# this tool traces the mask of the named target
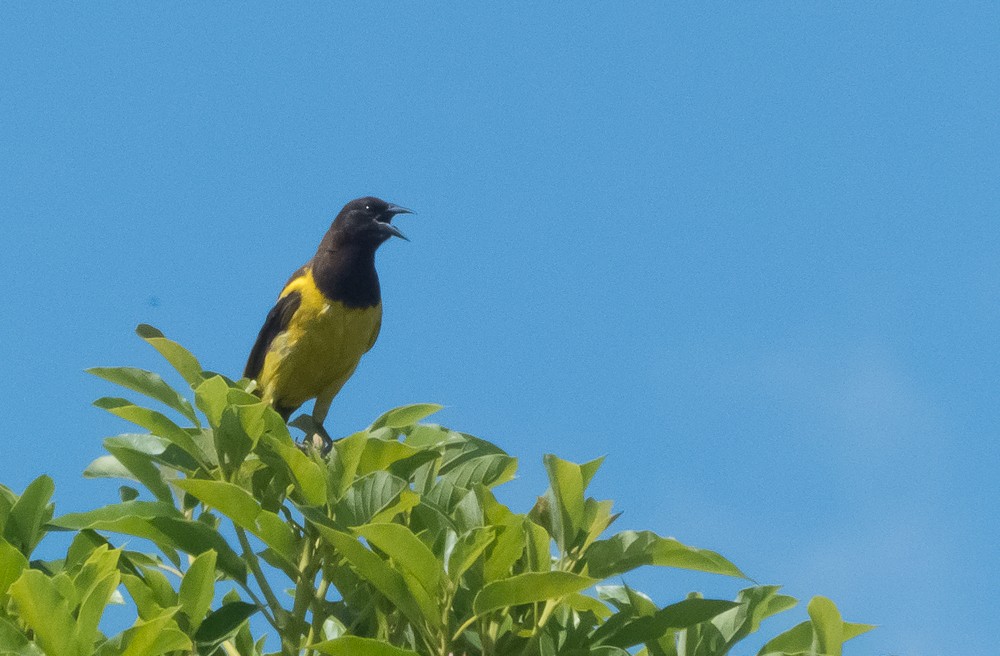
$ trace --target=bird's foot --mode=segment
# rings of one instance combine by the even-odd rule
[[[306,435],[299,447],[307,452],[313,450],[317,450],[324,457],[330,453],[333,445],[333,441],[323,426],[321,425],[317,427],[315,432]]]
[[[322,424],[316,421],[311,417],[307,415],[300,415],[288,425],[301,429],[305,434],[301,443],[298,443],[298,447],[307,454],[313,451],[317,451],[324,457],[328,455],[332,448],[333,441]]]

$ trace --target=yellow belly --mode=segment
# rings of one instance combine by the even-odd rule
[[[286,294],[297,290],[301,295],[301,303],[285,331],[276,336],[269,349],[258,381],[265,401],[279,406],[296,407],[315,397],[332,398],[352,374],[363,354],[370,350],[379,332],[382,312],[381,304],[367,308],[350,308],[337,301],[331,301],[322,296],[313,283],[311,272],[292,282],[282,293]]]

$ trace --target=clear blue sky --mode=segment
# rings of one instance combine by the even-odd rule
[[[849,619],[883,625],[855,642],[848,653],[908,656],[989,653],[995,645],[1000,446],[1000,315],[1000,9],[996,3],[687,3],[621,3],[368,4],[365,10],[314,2],[248,9],[239,3],[6,3],[0,9],[0,212],[5,313],[0,328],[4,450],[0,481],[18,490],[43,471],[56,478],[58,513],[114,501],[113,487],[79,478],[105,437],[126,427],[88,404],[113,389],[81,372],[93,365],[161,366],[153,352],[131,334],[136,322],[151,322],[193,350],[209,368],[236,375],[283,280],[310,256],[337,209],[350,198],[372,193],[420,212],[397,221],[413,242],[393,241],[378,253],[386,311],[381,339],[334,404],[328,426],[333,434],[350,433],[390,406],[425,400],[447,405],[439,421],[497,442],[521,459],[521,476],[506,494],[523,511],[544,488],[543,452],[579,460],[609,455],[592,491],[625,511],[620,527],[650,528],[723,553],[761,582],[784,583],[790,595],[830,595]],[[646,571],[627,579],[663,604],[695,588],[728,597],[741,584],[716,577]],[[769,635],[805,617],[800,608],[765,626]]]

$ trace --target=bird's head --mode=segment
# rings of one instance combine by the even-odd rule
[[[376,247],[393,236],[408,239],[391,222],[394,217],[399,214],[414,213],[410,210],[374,197],[364,197],[348,202],[333,221],[332,230],[339,232],[345,240],[358,243],[370,244]]]

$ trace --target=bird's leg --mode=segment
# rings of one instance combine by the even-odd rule
[[[306,448],[317,449],[324,456],[328,455],[333,445],[333,441],[327,432],[322,423],[315,423],[315,432],[306,436],[303,444]]]
[[[324,427],[324,423],[334,396],[339,387],[331,393],[325,393],[316,398],[312,415],[315,430],[316,431],[307,438],[314,447],[319,449],[322,455],[327,455],[330,451],[332,447],[333,441]]]

